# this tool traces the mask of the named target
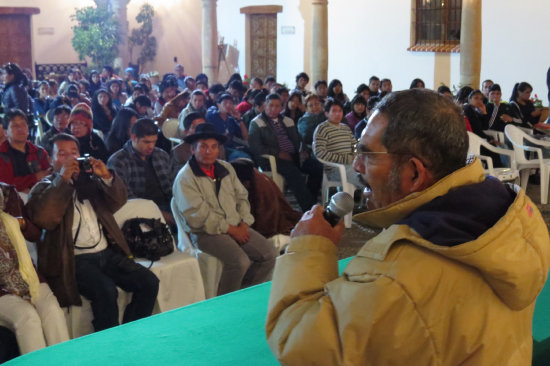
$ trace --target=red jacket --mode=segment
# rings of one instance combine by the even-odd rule
[[[18,191],[23,191],[31,188],[37,181],[35,174],[40,171],[49,169],[50,167],[48,156],[48,153],[42,148],[28,141],[27,142],[27,154],[26,159],[32,173],[25,176],[14,176],[13,162],[8,154],[9,146],[8,140],[0,145],[0,181],[5,183],[14,185]]]

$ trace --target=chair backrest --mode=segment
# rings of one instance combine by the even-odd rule
[[[184,229],[184,217],[178,209],[174,198],[172,198],[171,203],[171,208],[178,230],[178,241],[177,245],[178,249],[190,255],[197,256],[198,252],[197,248],[194,247],[189,237]]]
[[[518,164],[529,162],[527,161],[529,160],[525,157],[526,147],[524,144],[525,137],[528,135],[524,131],[517,127],[513,125],[507,125],[505,128],[505,134],[508,139],[512,143],[514,151],[515,158]]]
[[[121,229],[127,220],[134,218],[153,218],[161,220],[161,222],[166,223],[161,211],[154,201],[150,200],[137,198],[128,200],[125,205],[120,208],[114,215],[115,220]]]
[[[473,133],[469,131],[468,130],[469,145],[468,150],[468,154],[471,155],[476,155],[476,156],[480,155],[481,139],[480,137]]]
[[[178,132],[179,120],[175,118],[171,119],[168,119],[164,121],[161,128],[163,135],[168,139],[177,137]]]

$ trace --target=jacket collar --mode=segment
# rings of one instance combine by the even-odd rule
[[[27,153],[33,153],[37,151],[38,149],[38,147],[30,142],[31,141],[27,141],[26,144],[26,149]],[[0,153],[4,153],[7,152],[10,146],[8,141],[6,139],[0,146]]]
[[[480,162],[478,158],[474,162],[462,168],[443,178],[423,191],[413,193],[400,200],[393,203],[388,206],[356,215],[353,220],[362,225],[378,228],[386,228],[395,223],[405,218],[413,211],[419,207],[431,201],[437,197],[442,196],[449,192],[452,188],[460,186],[478,183],[482,182],[485,178],[485,173]]]
[[[200,177],[207,177],[207,176],[201,168],[196,160],[194,154],[189,160],[189,164],[195,176]],[[216,179],[220,179],[228,175],[229,175],[229,171],[222,165],[217,161],[214,164],[214,172]]]

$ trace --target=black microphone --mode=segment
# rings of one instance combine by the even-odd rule
[[[349,194],[345,192],[338,192],[332,196],[330,202],[323,215],[327,222],[329,222],[334,228],[338,223],[344,216],[352,211],[354,207],[354,201],[353,197]]]

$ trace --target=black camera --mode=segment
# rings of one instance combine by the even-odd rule
[[[89,172],[93,170],[90,159],[90,155],[88,154],[86,154],[82,157],[80,157],[76,159],[78,161],[81,172]]]

